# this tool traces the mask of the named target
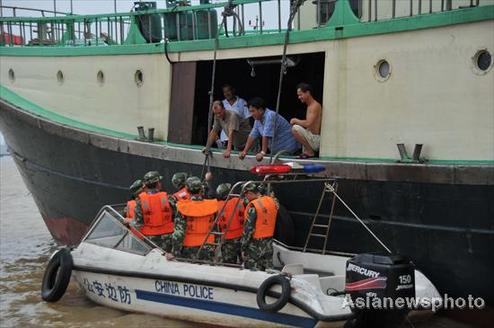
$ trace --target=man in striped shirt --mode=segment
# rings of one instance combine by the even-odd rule
[[[268,149],[274,154],[282,150],[285,150],[287,154],[293,154],[300,148],[300,144],[295,140],[291,132],[291,125],[280,115],[266,107],[263,98],[256,97],[249,101],[249,110],[252,116],[255,120],[254,125],[250,133],[243,151],[239,154],[239,158],[243,159],[259,137],[261,137],[261,151],[256,154],[256,160],[261,161],[268,151]]]

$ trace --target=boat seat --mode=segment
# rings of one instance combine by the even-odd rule
[[[321,290],[320,278],[319,277],[317,274],[298,274],[294,276],[294,278],[301,279],[306,281],[315,287],[316,289]]]
[[[343,275],[337,275],[333,276],[329,276],[321,277],[319,280],[321,287],[321,288],[324,293],[329,295],[329,293],[333,292],[337,292],[345,290],[345,276]]]
[[[304,274],[304,269],[302,264],[294,263],[293,264],[289,264],[285,265],[281,271],[292,275],[297,275]]]

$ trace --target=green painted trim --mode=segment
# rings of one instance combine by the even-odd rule
[[[346,4],[342,2],[339,6],[338,16],[330,21],[328,26],[312,30],[294,31],[290,32],[290,44],[309,42],[324,41],[339,39],[417,30],[459,24],[477,22],[488,20],[494,20],[494,5],[455,10],[372,22],[361,22],[351,23],[352,19],[349,17],[348,8],[342,7]],[[0,56],[88,56],[145,54],[164,53],[164,44],[158,43],[156,44],[93,46],[88,47],[82,46],[48,46],[0,47]],[[220,37],[219,42],[219,49],[227,49],[276,45],[282,45],[284,41],[284,33],[270,33],[268,34],[250,34],[232,38]],[[214,47],[214,39],[204,40],[176,41],[169,44],[169,52],[213,51]],[[345,25],[333,25],[341,22]]]
[[[151,54],[164,53],[164,44],[141,44],[139,45],[114,45],[110,46],[105,45],[95,46],[58,46],[22,47],[0,47],[0,56],[31,57],[63,57],[86,56],[105,56],[128,55]]]
[[[336,6],[332,16],[326,25],[329,26],[339,26],[351,24],[359,24],[360,20],[356,17],[351,9],[350,5],[349,0],[341,0],[336,2]]]
[[[2,85],[0,85],[0,98],[1,98],[19,107],[23,110],[29,113],[46,118],[52,121],[75,128],[98,133],[114,137],[129,139],[134,139],[138,136],[116,131],[81,122],[47,110],[36,104],[18,95]]]
[[[136,140],[138,136],[133,134],[124,133],[122,132],[104,128],[90,124],[81,122],[53,112],[46,109],[30,101],[10,90],[6,87],[0,84],[0,98],[1,98],[27,112],[50,120],[57,123],[83,130],[123,139]],[[343,161],[363,163],[397,163],[397,159],[375,158],[341,157],[335,157],[323,156],[318,159],[330,161]],[[454,165],[494,165],[494,160],[429,160],[425,165],[429,164]],[[200,145],[190,145],[180,144],[163,141],[157,141],[156,144],[166,145],[179,148],[199,150],[204,147]],[[284,156],[284,158],[295,158],[292,156]],[[223,151],[219,150],[214,153],[220,153]],[[232,153],[238,153],[236,150]]]
[[[426,165],[430,164],[435,165],[487,165],[491,166],[494,165],[494,160],[428,160],[424,164],[412,163],[403,163],[401,164],[408,165],[412,164],[417,165]],[[330,161],[342,161],[366,163],[385,163],[394,164],[398,163],[399,159],[385,158],[372,158],[350,157],[339,157],[327,156],[323,156],[318,158],[320,159]]]
[[[145,39],[142,35],[139,29],[138,24],[136,20],[136,17],[132,17],[132,19],[129,31],[127,37],[124,42],[125,45],[140,44],[146,44],[146,40]]]
[[[426,163],[428,163],[442,165],[487,165],[491,166],[494,165],[494,160],[431,160]]]

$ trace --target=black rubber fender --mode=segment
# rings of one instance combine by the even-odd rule
[[[56,252],[50,259],[44,273],[41,290],[41,296],[44,301],[51,302],[57,302],[64,294],[70,281],[73,264],[72,256],[69,249],[63,248]]]
[[[295,238],[295,228],[293,220],[290,214],[286,208],[282,205],[280,205],[277,216],[275,229],[274,234],[274,238],[279,241],[287,245],[293,245]]]
[[[258,306],[262,311],[271,312],[276,312],[283,308],[287,303],[290,297],[291,289],[290,282],[287,277],[280,275],[275,275],[265,280],[261,285],[258,290],[256,299]],[[266,298],[268,291],[275,285],[281,285],[281,294],[279,298],[273,303],[269,304],[266,302]]]

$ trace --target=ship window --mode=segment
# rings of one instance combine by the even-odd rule
[[[141,70],[137,70],[135,73],[135,82],[139,87],[142,86],[143,82],[143,72]]]
[[[9,79],[12,83],[15,82],[15,74],[13,69],[9,69],[8,73]]]
[[[58,84],[62,84],[64,81],[64,77],[63,72],[59,70],[57,73],[57,81],[60,83]]]
[[[376,76],[379,81],[384,81],[388,79],[391,73],[391,67],[387,60],[381,59],[375,66],[375,70]]]
[[[474,58],[474,61],[478,69],[485,72],[489,69],[492,63],[492,61],[491,54],[486,50],[484,49],[477,52]]]
[[[98,70],[97,77],[97,81],[99,85],[103,85],[104,83],[105,78],[104,77],[104,73],[100,70],[99,72]]]

